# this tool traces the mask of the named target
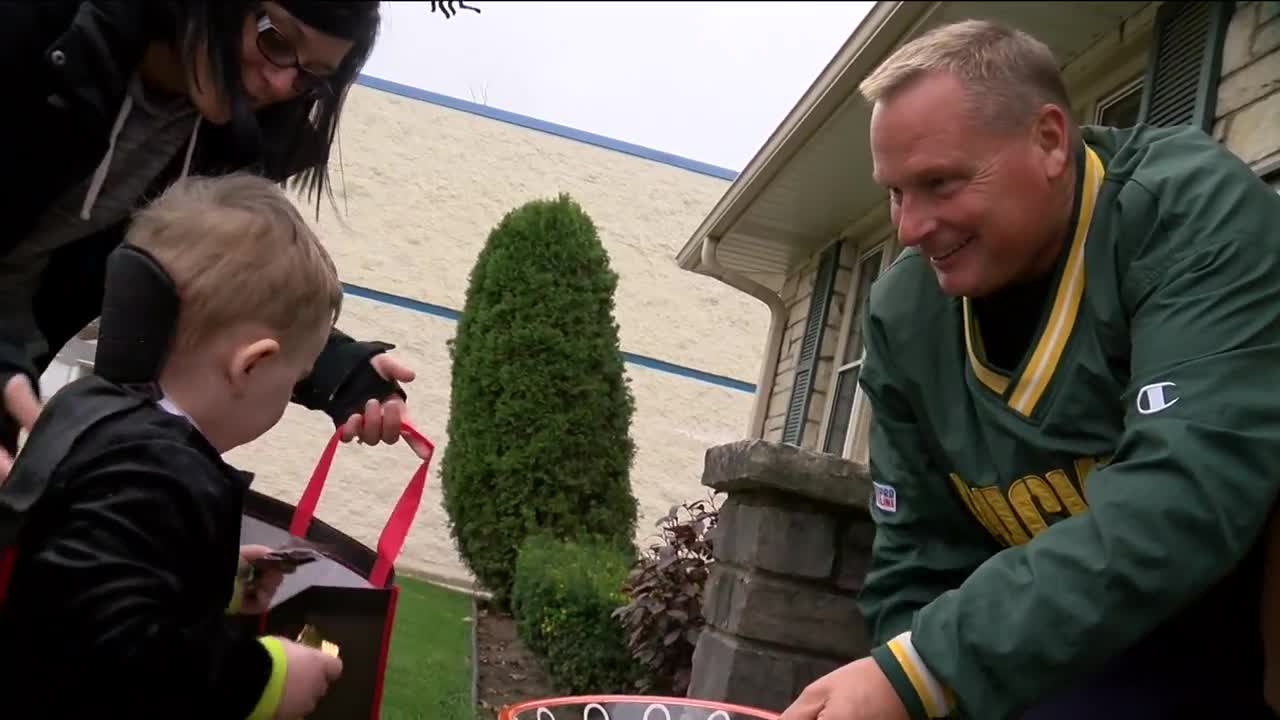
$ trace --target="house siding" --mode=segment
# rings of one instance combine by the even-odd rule
[[[813,255],[799,271],[788,277],[780,294],[789,312],[788,325],[783,335],[773,391],[770,397],[763,440],[781,441],[787,406],[790,398],[810,301],[815,284],[821,252]],[[800,447],[813,448],[818,446],[835,368],[835,358],[843,325],[846,299],[860,250],[857,239],[845,238],[842,243],[838,266],[812,384],[812,391],[801,436]]]
[[[1280,2],[1269,1],[1241,3],[1237,6],[1228,28],[1223,55],[1222,76],[1219,86],[1214,133],[1228,147],[1253,167],[1262,167],[1280,160]]]

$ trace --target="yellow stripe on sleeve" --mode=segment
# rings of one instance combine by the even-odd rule
[[[916,652],[910,640],[911,632],[906,632],[887,642],[888,647],[904,671],[921,700],[926,712],[930,718],[946,718],[950,713],[954,704],[954,700],[950,692],[935,679]]]

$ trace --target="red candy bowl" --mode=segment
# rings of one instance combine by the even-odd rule
[[[718,702],[675,697],[616,695],[594,695],[541,699],[518,703],[501,708],[497,720],[777,720],[779,714],[759,709]]]

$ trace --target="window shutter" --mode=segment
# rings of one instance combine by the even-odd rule
[[[817,368],[818,355],[822,342],[832,297],[842,242],[836,242],[821,255],[815,279],[791,393],[785,417],[782,438],[783,443],[799,445],[803,436],[803,430],[812,393],[812,380]]]
[[[1220,68],[1227,27],[1233,8],[1233,2],[1165,2],[1159,9],[1154,26],[1152,48],[1145,81],[1139,118],[1140,122],[1155,126],[1194,125],[1210,135],[1213,131]]]

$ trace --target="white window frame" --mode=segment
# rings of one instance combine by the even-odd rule
[[[880,252],[880,263],[876,277],[880,277],[896,257],[896,246],[891,231],[890,234],[860,248],[851,272],[842,311],[840,335],[836,350],[835,359],[843,358],[850,334],[852,314],[861,295],[859,286],[862,264],[873,254]],[[819,450],[834,454],[834,450],[826,450],[826,441],[834,416],[838,399],[837,388],[841,374],[853,368],[861,366],[865,356],[865,348],[857,359],[848,363],[834,366],[831,374],[827,401],[819,436]],[[860,385],[855,388],[847,429],[839,449],[840,457],[851,458],[851,449],[865,447],[865,440],[855,443],[865,403]]]
[[[1140,94],[1143,90],[1143,84],[1146,76],[1140,75],[1127,82],[1098,100],[1095,104],[1092,120],[1092,124],[1101,125],[1103,114],[1112,106],[1136,92]]]

